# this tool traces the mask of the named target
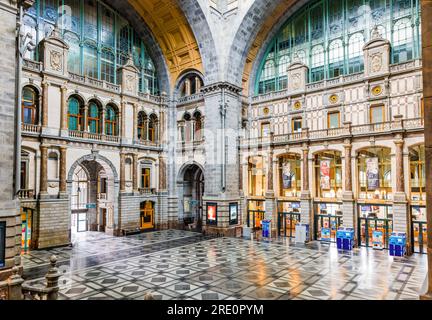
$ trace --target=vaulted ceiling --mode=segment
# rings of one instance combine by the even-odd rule
[[[198,44],[186,18],[178,5],[176,0],[127,0],[141,16],[151,30],[163,53],[171,76],[171,84],[172,86],[183,71],[193,68],[203,73],[203,66]]]

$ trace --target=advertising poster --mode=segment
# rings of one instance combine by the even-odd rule
[[[230,224],[237,224],[238,222],[238,204],[236,203],[232,203],[229,205],[230,219]]]
[[[330,182],[330,168],[331,164],[330,160],[322,160],[320,164],[320,184],[322,189],[325,190],[330,190],[331,187]]]
[[[321,228],[321,239],[322,241],[326,241],[330,242],[331,240],[331,229],[329,228]]]
[[[212,204],[208,203],[207,206],[207,224],[217,224],[217,204]]]
[[[379,171],[378,158],[369,158],[366,160],[367,174],[367,181],[368,189],[373,190],[379,188]]]
[[[377,230],[373,231],[372,238],[373,248],[375,249],[382,250],[384,247],[384,243],[383,232],[381,231],[375,231]]]
[[[282,173],[283,189],[291,189],[292,187],[292,180],[291,167],[289,162],[286,162],[283,164]]]

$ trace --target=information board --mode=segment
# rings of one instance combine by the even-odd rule
[[[6,236],[6,223],[4,222],[0,222],[0,267],[4,267],[5,265],[5,254]]]

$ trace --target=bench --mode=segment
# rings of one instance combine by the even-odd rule
[[[134,228],[130,229],[122,229],[121,231],[124,237],[125,236],[140,234],[141,233],[141,229],[139,228]]]

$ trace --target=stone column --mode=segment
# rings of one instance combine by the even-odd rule
[[[165,142],[165,112],[160,112],[159,130],[159,143],[164,144]]]
[[[133,143],[138,140],[137,128],[138,114],[138,104],[134,103],[136,104],[133,104]]]
[[[60,149],[60,172],[59,176],[60,180],[60,188],[59,186],[60,195],[66,195],[67,191],[67,178],[66,167],[67,151],[67,147],[65,146],[61,146]]]
[[[160,156],[159,159],[159,191],[165,191],[166,189],[166,159],[162,156]]]
[[[133,190],[134,192],[138,192],[138,156],[137,154],[133,154],[133,173],[132,171],[133,179]]]
[[[48,193],[48,175],[47,168],[48,162],[47,164],[48,158],[48,148],[45,144],[40,146],[41,155],[40,176],[40,196],[46,196]]]
[[[266,213],[265,215],[265,219],[273,221],[271,226],[272,230],[272,236],[276,236],[277,232],[277,218],[275,200],[274,184],[273,169],[273,157],[274,153],[272,143],[273,145],[274,135],[272,131],[270,134],[270,146],[268,152],[267,178],[267,187],[266,196],[265,209]]]
[[[88,117],[89,105],[87,102],[84,107],[84,117],[83,121],[84,129],[83,127],[82,131],[87,132],[88,132]]]
[[[312,203],[311,198],[311,194],[309,180],[309,148],[307,145],[303,145],[302,152],[302,188],[300,200],[301,204],[301,210],[300,208],[301,218],[301,222],[309,224],[309,240],[313,240],[314,224],[314,220],[313,222],[314,217]]]
[[[126,154],[122,152],[121,154],[120,152],[120,192],[125,192],[126,188],[126,182],[125,177],[126,173],[125,170],[125,166]]]
[[[121,139],[124,139],[126,135],[125,136],[125,131],[126,123],[125,125],[126,111],[126,102],[122,102],[121,107],[121,112],[119,115],[119,123],[121,126],[120,135]]]
[[[402,137],[398,136],[394,142],[395,144],[396,185],[396,189],[393,196],[394,200],[393,207],[393,228],[395,232],[402,232],[406,233],[407,237],[407,250],[408,254],[412,253],[411,247],[410,228],[410,222],[408,206],[407,199],[405,192],[403,153],[404,141]]]
[[[101,117],[101,128],[100,132],[103,136],[105,133],[105,121],[106,109],[104,108],[102,108]]]
[[[67,88],[66,86],[62,86],[60,90],[61,90],[61,118],[60,123],[61,127],[61,131],[65,131],[64,132],[68,130],[67,115],[68,111],[67,100]]]
[[[48,93],[49,85],[47,81],[43,79],[42,84],[42,125],[43,127],[47,127],[48,125],[48,111],[49,113],[48,107],[49,109],[48,102]]]
[[[358,234],[357,227],[356,229],[357,223],[355,205],[353,192],[352,163],[352,146],[351,141],[347,140],[346,139],[344,147],[345,151],[344,157],[345,159],[345,164],[344,169],[345,173],[344,178],[345,178],[344,191],[342,197],[343,203],[342,207],[343,217],[343,226],[346,227],[354,228],[355,232],[358,238],[357,232]]]
[[[432,37],[429,36],[432,34],[432,19],[430,19],[432,12],[432,1],[422,0],[421,3],[421,7],[422,49],[423,82],[424,109],[425,125],[425,130],[426,174],[427,216],[427,232],[430,236],[432,233]],[[428,237],[427,249],[428,257],[428,276],[425,283],[425,293],[420,299],[425,299],[432,300],[432,237]]]

